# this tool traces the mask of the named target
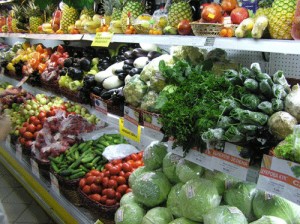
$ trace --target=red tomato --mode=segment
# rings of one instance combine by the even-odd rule
[[[112,161],[112,164],[115,165],[122,163],[122,159],[116,159]]]
[[[125,173],[122,169],[119,174],[119,176],[121,176],[125,177]]]
[[[39,121],[41,120],[37,119],[32,123],[36,126],[38,125],[42,123]]]
[[[44,127],[40,124],[39,124],[37,125],[36,126],[36,130],[38,131],[42,129]]]
[[[107,177],[103,177],[102,181],[102,185],[105,189],[108,185],[109,178]]]
[[[116,196],[116,191],[115,190],[111,188],[107,188],[107,191],[105,192],[107,196],[107,198],[112,199],[114,199]]]
[[[132,160],[136,161],[140,159],[139,158],[137,154],[131,154],[131,156],[130,156]]]
[[[20,144],[25,145],[26,141],[27,140],[23,137],[20,137],[19,140]]]
[[[23,127],[27,127],[29,123],[28,122],[24,122],[23,125]]]
[[[56,51],[62,54],[66,51],[65,50],[63,46],[62,45],[58,45]]]
[[[90,199],[95,201],[100,202],[101,198],[101,196],[100,195],[96,193],[97,194],[93,194],[89,195],[89,197]]]
[[[126,180],[124,176],[119,176],[118,175],[117,180],[118,185],[126,184]]]
[[[51,111],[47,111],[46,116],[48,117],[55,116],[56,112],[53,110],[49,110]]]
[[[111,174],[110,171],[105,171],[104,173],[104,177],[110,177]]]
[[[115,180],[117,180],[117,177],[119,176],[113,175],[115,176],[110,176],[110,179]]]
[[[26,129],[28,132],[34,133],[36,130],[36,128],[34,124],[32,123],[28,125]]]
[[[29,123],[33,124],[36,120],[37,120],[39,119],[35,116],[31,116],[29,119]]]
[[[123,195],[119,192],[116,192],[116,200],[119,201],[121,200],[122,196]]]
[[[95,184],[100,185],[102,182],[102,177],[98,176],[97,176],[94,182]]]
[[[102,188],[94,183],[93,182],[90,186],[91,192],[94,193],[100,194],[102,192]]]
[[[38,134],[38,131],[37,131],[35,132],[34,132],[33,137],[35,140]]]
[[[116,200],[114,199],[107,199],[105,205],[110,206],[112,206],[116,204]]]
[[[112,179],[111,178],[108,182],[108,187],[111,188],[116,189],[118,185],[117,181]]]
[[[99,202],[104,205],[106,204],[107,196],[105,195],[103,196],[102,196]]]
[[[90,171],[93,176],[99,176],[100,172],[99,170],[92,170]]]
[[[104,164],[106,165],[104,166],[106,170],[108,170],[113,167],[112,163],[106,163],[108,164]]]
[[[90,176],[92,176],[91,172],[89,172],[85,174],[85,176],[86,178]]]
[[[100,172],[98,176],[102,179],[104,177],[104,173],[102,172]]]
[[[46,118],[46,113],[43,111],[41,111],[38,116],[38,119],[41,121],[45,116]]]
[[[26,132],[27,128],[25,127],[23,127],[19,129],[19,132],[21,136]]]
[[[23,136],[24,136],[25,139],[29,140],[33,139],[33,134],[31,132],[27,131],[26,131]]]
[[[137,154],[139,159],[142,160],[143,156],[143,151],[141,151]]]
[[[132,166],[127,162],[125,162],[124,164],[123,162],[122,169],[124,172],[128,172],[132,171]]]
[[[92,176],[87,177],[86,180],[86,184],[91,185],[93,182],[94,184],[94,182],[96,178],[97,177],[90,175]]]
[[[109,170],[110,174],[113,175],[119,175],[120,170],[121,171],[120,167],[116,165],[116,166],[111,167]]]
[[[126,191],[126,193],[132,192],[132,189],[130,188],[129,187]]]
[[[128,179],[129,177],[132,173],[133,172],[128,172],[126,173],[125,174],[125,178]]]
[[[121,193],[122,195],[126,193],[126,191],[128,188],[129,187],[125,184],[124,184],[122,185],[121,185],[117,188],[117,192]]]
[[[126,162],[130,165],[131,165],[132,169],[134,167],[135,161],[131,159]]]
[[[135,160],[134,168],[137,168],[143,166],[143,162],[141,160],[137,160],[136,162]]]
[[[27,148],[31,148],[31,147],[33,143],[31,140],[29,140],[25,142],[25,147]]]
[[[80,178],[79,187],[82,189],[86,184],[86,180],[87,179],[83,178],[81,180]]]
[[[89,185],[85,185],[82,190],[86,195],[87,193],[87,195],[91,193],[91,190]]]

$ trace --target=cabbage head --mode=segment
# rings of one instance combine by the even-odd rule
[[[141,224],[167,224],[173,220],[173,218],[172,214],[168,208],[162,207],[156,207],[154,208],[149,210],[143,218]]]
[[[168,195],[171,189],[171,185],[167,177],[160,171],[148,171],[138,177],[134,183],[132,187],[132,191],[138,201],[148,207],[153,207],[158,205],[165,201],[166,201]]]
[[[167,208],[169,208],[172,214],[176,217],[181,217],[180,205],[181,201],[179,199],[179,193],[183,185],[183,183],[178,183],[172,187],[170,192],[168,196],[167,203]]]
[[[126,204],[119,207],[115,214],[114,220],[116,224],[140,224],[145,214],[145,210],[137,204],[133,203],[129,204]]]
[[[143,159],[144,163],[146,168],[150,170],[155,170],[162,167],[163,161],[163,159],[167,153],[167,147],[164,143],[156,141],[154,142],[153,142],[144,150]]]
[[[189,181],[183,185],[179,193],[180,208],[182,216],[197,222],[203,222],[203,215],[207,213],[211,209],[217,207],[220,203],[221,199],[216,188],[212,182],[205,179],[200,178],[194,179]]]
[[[202,175],[204,171],[204,168],[194,163],[184,159],[181,159],[177,164],[176,169],[176,173],[180,181],[184,183],[190,180],[195,179],[199,179]]]
[[[223,194],[226,188],[226,186],[231,185],[231,184],[236,182],[236,180],[232,177],[222,172],[218,171],[205,170],[204,176],[203,176],[204,178],[212,181],[216,187],[220,195],[224,195]]]
[[[261,218],[264,214],[265,215],[278,217],[284,219],[287,223],[288,224],[293,224],[300,220],[300,206],[281,197],[277,195],[270,194],[262,191],[258,191],[254,197],[253,202],[253,209],[254,213],[257,218]]]
[[[235,184],[232,187],[225,191],[224,197],[225,203],[231,206],[234,206],[241,210],[246,217],[247,217],[248,221],[252,221],[255,220],[252,207],[252,202],[255,195],[257,191],[256,188],[256,184],[247,182],[239,182]]]
[[[287,224],[286,221],[283,220],[283,219],[273,216],[262,216],[261,218],[255,221],[250,223],[251,224]]]
[[[197,222],[195,222],[184,217],[182,217],[180,218],[174,219],[173,221],[168,224],[197,224]]]
[[[146,172],[149,171],[145,166],[142,166],[138,168],[132,172],[133,173],[129,176],[128,183],[131,188],[133,184],[137,177]]]
[[[171,183],[177,183],[180,181],[179,178],[176,173],[176,166],[179,161],[182,157],[177,155],[170,152],[164,157],[163,162],[163,171],[166,176],[167,176]]]
[[[142,206],[142,204],[137,201],[133,193],[131,192],[129,192],[124,195],[122,197],[120,201],[120,206],[127,204],[129,204],[134,203],[139,205]]]
[[[227,205],[223,205],[212,209],[207,213],[204,216],[204,224],[248,224],[248,222],[246,218],[242,212],[236,207],[232,207]]]

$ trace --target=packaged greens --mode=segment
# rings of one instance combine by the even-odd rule
[[[244,134],[240,132],[238,128],[234,126],[230,126],[226,131],[224,134],[224,139],[229,142],[240,142],[245,139],[245,135]]]
[[[263,79],[265,80],[261,80],[259,83],[259,89],[263,95],[269,98],[271,98],[273,95],[272,87],[270,85],[267,79]]]
[[[227,113],[231,111],[231,110],[240,106],[239,103],[232,99],[228,98],[224,99],[223,99],[219,107],[220,110],[224,112],[222,113]]]
[[[266,124],[268,120],[268,115],[265,114],[260,112],[255,112],[248,110],[244,110],[240,108],[236,108],[231,111],[230,115],[244,124],[249,124],[260,125],[262,126]]]
[[[259,63],[252,63],[250,66],[250,68],[255,74],[256,75],[260,73],[262,73],[261,67],[260,67]]]
[[[203,141],[207,142],[218,141],[223,140],[224,132],[225,131],[221,128],[217,128],[215,129],[210,129],[202,134],[201,137]]]
[[[273,83],[270,76],[266,73],[258,73],[256,76],[256,80],[258,81],[267,80],[271,86],[272,82]]]
[[[275,84],[279,84],[283,86],[285,89],[286,90],[290,91],[290,86],[287,81],[283,73],[283,71],[279,70],[274,74],[273,75],[273,81]]]
[[[230,126],[235,123],[234,119],[228,116],[222,116],[219,120],[217,124],[217,127],[220,128],[226,129]]]
[[[287,94],[283,86],[279,84],[274,84],[272,87],[273,96],[278,99],[284,99],[287,95]]]
[[[235,70],[231,69],[228,69],[224,71],[224,74],[225,78],[234,84],[242,84],[243,82],[239,73]]]
[[[260,101],[259,97],[255,96],[257,95],[251,94],[245,94],[241,97],[241,101],[242,105],[251,110],[256,110],[258,105],[259,105]]]
[[[241,124],[239,124],[237,127],[240,132],[249,136],[249,135],[251,136],[255,135],[256,131],[257,133],[258,127],[257,125]]]
[[[252,91],[256,91],[258,88],[258,83],[255,79],[249,78],[248,78],[244,81],[244,85],[248,90]]]
[[[282,111],[284,107],[283,102],[281,99],[273,98],[272,100],[271,98],[272,108],[275,112],[278,111]]]
[[[255,76],[254,72],[250,70],[250,69],[246,67],[242,67],[239,71],[240,75],[245,77],[246,78],[253,78],[251,79],[255,78]]]
[[[262,102],[258,105],[258,109],[259,109],[266,114],[271,115],[275,112],[274,111],[272,107],[272,103],[268,101],[264,101]]]

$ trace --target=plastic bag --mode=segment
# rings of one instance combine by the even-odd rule
[[[256,110],[258,105],[259,105],[260,101],[259,97],[255,96],[257,95],[251,94],[245,94],[241,97],[241,101],[242,105],[251,110]]]
[[[166,83],[165,79],[160,72],[155,72],[155,74],[150,77],[150,89],[151,89],[158,93],[163,90],[163,89],[166,85]]]
[[[142,100],[148,89],[148,87],[145,82],[144,82],[140,79],[140,75],[134,75],[123,88],[123,92],[126,102],[130,104],[135,107],[138,107],[140,104]]]
[[[264,101],[260,103],[257,107],[259,109],[263,112],[269,115],[272,115],[274,112],[272,107],[272,103],[268,101]]]
[[[143,99],[141,103],[141,109],[144,110],[151,112],[157,112],[156,108],[155,110],[156,103],[157,97],[158,99],[158,95],[157,93],[153,91],[149,91],[143,98]]]
[[[133,146],[129,144],[119,144],[117,145],[111,145],[105,148],[102,154],[106,159],[110,161],[116,159],[122,159],[129,155],[134,154],[132,153],[137,153],[140,151]]]
[[[258,82],[254,79],[248,78],[244,81],[244,85],[248,90],[252,91],[256,91],[258,88]]]

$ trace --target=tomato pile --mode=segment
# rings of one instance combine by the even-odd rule
[[[92,200],[104,205],[108,206],[112,206],[118,204],[122,196],[127,193],[132,191],[128,184],[128,179],[132,172],[137,168],[144,165],[142,160],[143,156],[143,151],[130,155],[123,159],[113,160],[105,165],[105,168],[101,171],[96,170],[92,170],[85,175],[85,177],[80,180],[79,185],[81,191],[85,194]]]

